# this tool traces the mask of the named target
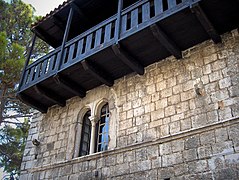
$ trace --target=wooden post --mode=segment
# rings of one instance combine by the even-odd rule
[[[117,19],[115,29],[115,37],[116,43],[117,45],[120,37],[121,22],[121,13],[123,6],[123,0],[118,0],[118,13],[117,11],[118,15],[117,13]]]
[[[35,43],[36,39],[36,33],[34,33],[33,37],[32,37],[30,50],[28,52],[27,59],[26,59],[22,74],[20,80],[19,84],[18,91],[20,91],[22,84],[23,86],[23,81],[26,73],[26,69],[29,63],[32,53]]]
[[[59,71],[63,61],[64,50],[66,42],[67,42],[68,37],[71,24],[73,15],[73,8],[71,8],[69,13],[66,27],[64,34],[64,35],[61,48],[61,52],[59,61],[60,61],[58,65],[58,69],[57,69],[59,73]]]

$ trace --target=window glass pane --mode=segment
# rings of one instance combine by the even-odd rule
[[[98,125],[98,129],[97,142],[97,151],[103,151],[107,150],[108,146],[109,136],[109,119],[110,121],[109,114],[109,108],[107,103],[106,105],[102,107],[100,117],[100,119],[97,125]]]
[[[90,146],[91,130],[91,123],[89,119],[89,118],[91,114],[91,113],[89,110],[85,115],[83,119],[82,131],[81,138],[80,152],[79,153],[80,156],[87,155],[89,154]]]

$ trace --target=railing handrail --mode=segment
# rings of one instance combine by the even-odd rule
[[[141,0],[143,1],[139,1],[135,3],[130,6],[126,7],[128,8],[123,9],[121,15],[124,15],[133,10],[139,6],[142,6],[140,5],[147,3],[145,2],[149,2],[149,0]]]
[[[26,67],[26,71],[31,68],[31,67],[36,65],[40,63],[46,59],[50,58],[51,56],[59,52],[60,51],[60,47],[57,48],[53,50],[47,54],[43,56],[29,65]]]

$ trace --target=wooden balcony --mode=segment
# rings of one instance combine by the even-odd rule
[[[208,39],[212,39],[216,44],[221,42],[220,35],[233,29],[238,28],[239,22],[239,0],[141,0],[137,2],[83,33],[67,42],[64,47],[60,47],[26,67],[19,89],[18,96],[22,101],[37,109],[42,112],[46,112],[48,108],[56,104],[64,106],[67,99],[76,96],[84,97],[87,91],[103,84],[109,86],[113,86],[114,80],[132,72],[135,72],[141,75],[144,74],[144,67],[172,55],[178,59],[182,58],[181,50],[182,51]]]

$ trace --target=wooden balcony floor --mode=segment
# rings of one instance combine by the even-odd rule
[[[160,42],[153,34],[150,25],[157,24],[157,26],[161,27],[167,36],[174,41],[178,48],[182,51],[211,38],[194,13],[192,13],[189,3],[179,10],[176,10],[169,13],[165,12],[165,16],[152,18],[149,22],[145,22],[133,29],[121,34],[119,42],[121,47],[125,51],[138,62],[145,67],[160,60],[172,55],[162,42]],[[117,57],[112,49],[112,45],[116,42],[112,41],[102,49],[82,59],[77,60],[68,67],[62,68],[58,74],[66,81],[77,89],[88,91],[103,84],[102,82],[83,67],[82,60],[86,61],[98,70],[96,72],[102,72],[104,77],[114,80],[133,72],[132,68],[123,63],[120,58]],[[235,0],[205,0],[200,2],[200,6],[204,11],[208,18],[219,34],[222,34],[233,29],[238,28],[239,24],[239,2]],[[39,110],[43,112],[56,103],[53,99],[48,98],[37,91],[35,85],[39,86],[51,94],[55,94],[60,101],[64,101],[77,95],[75,93],[59,84],[55,80],[52,75],[28,87],[23,87],[20,91],[24,98],[22,100]]]

